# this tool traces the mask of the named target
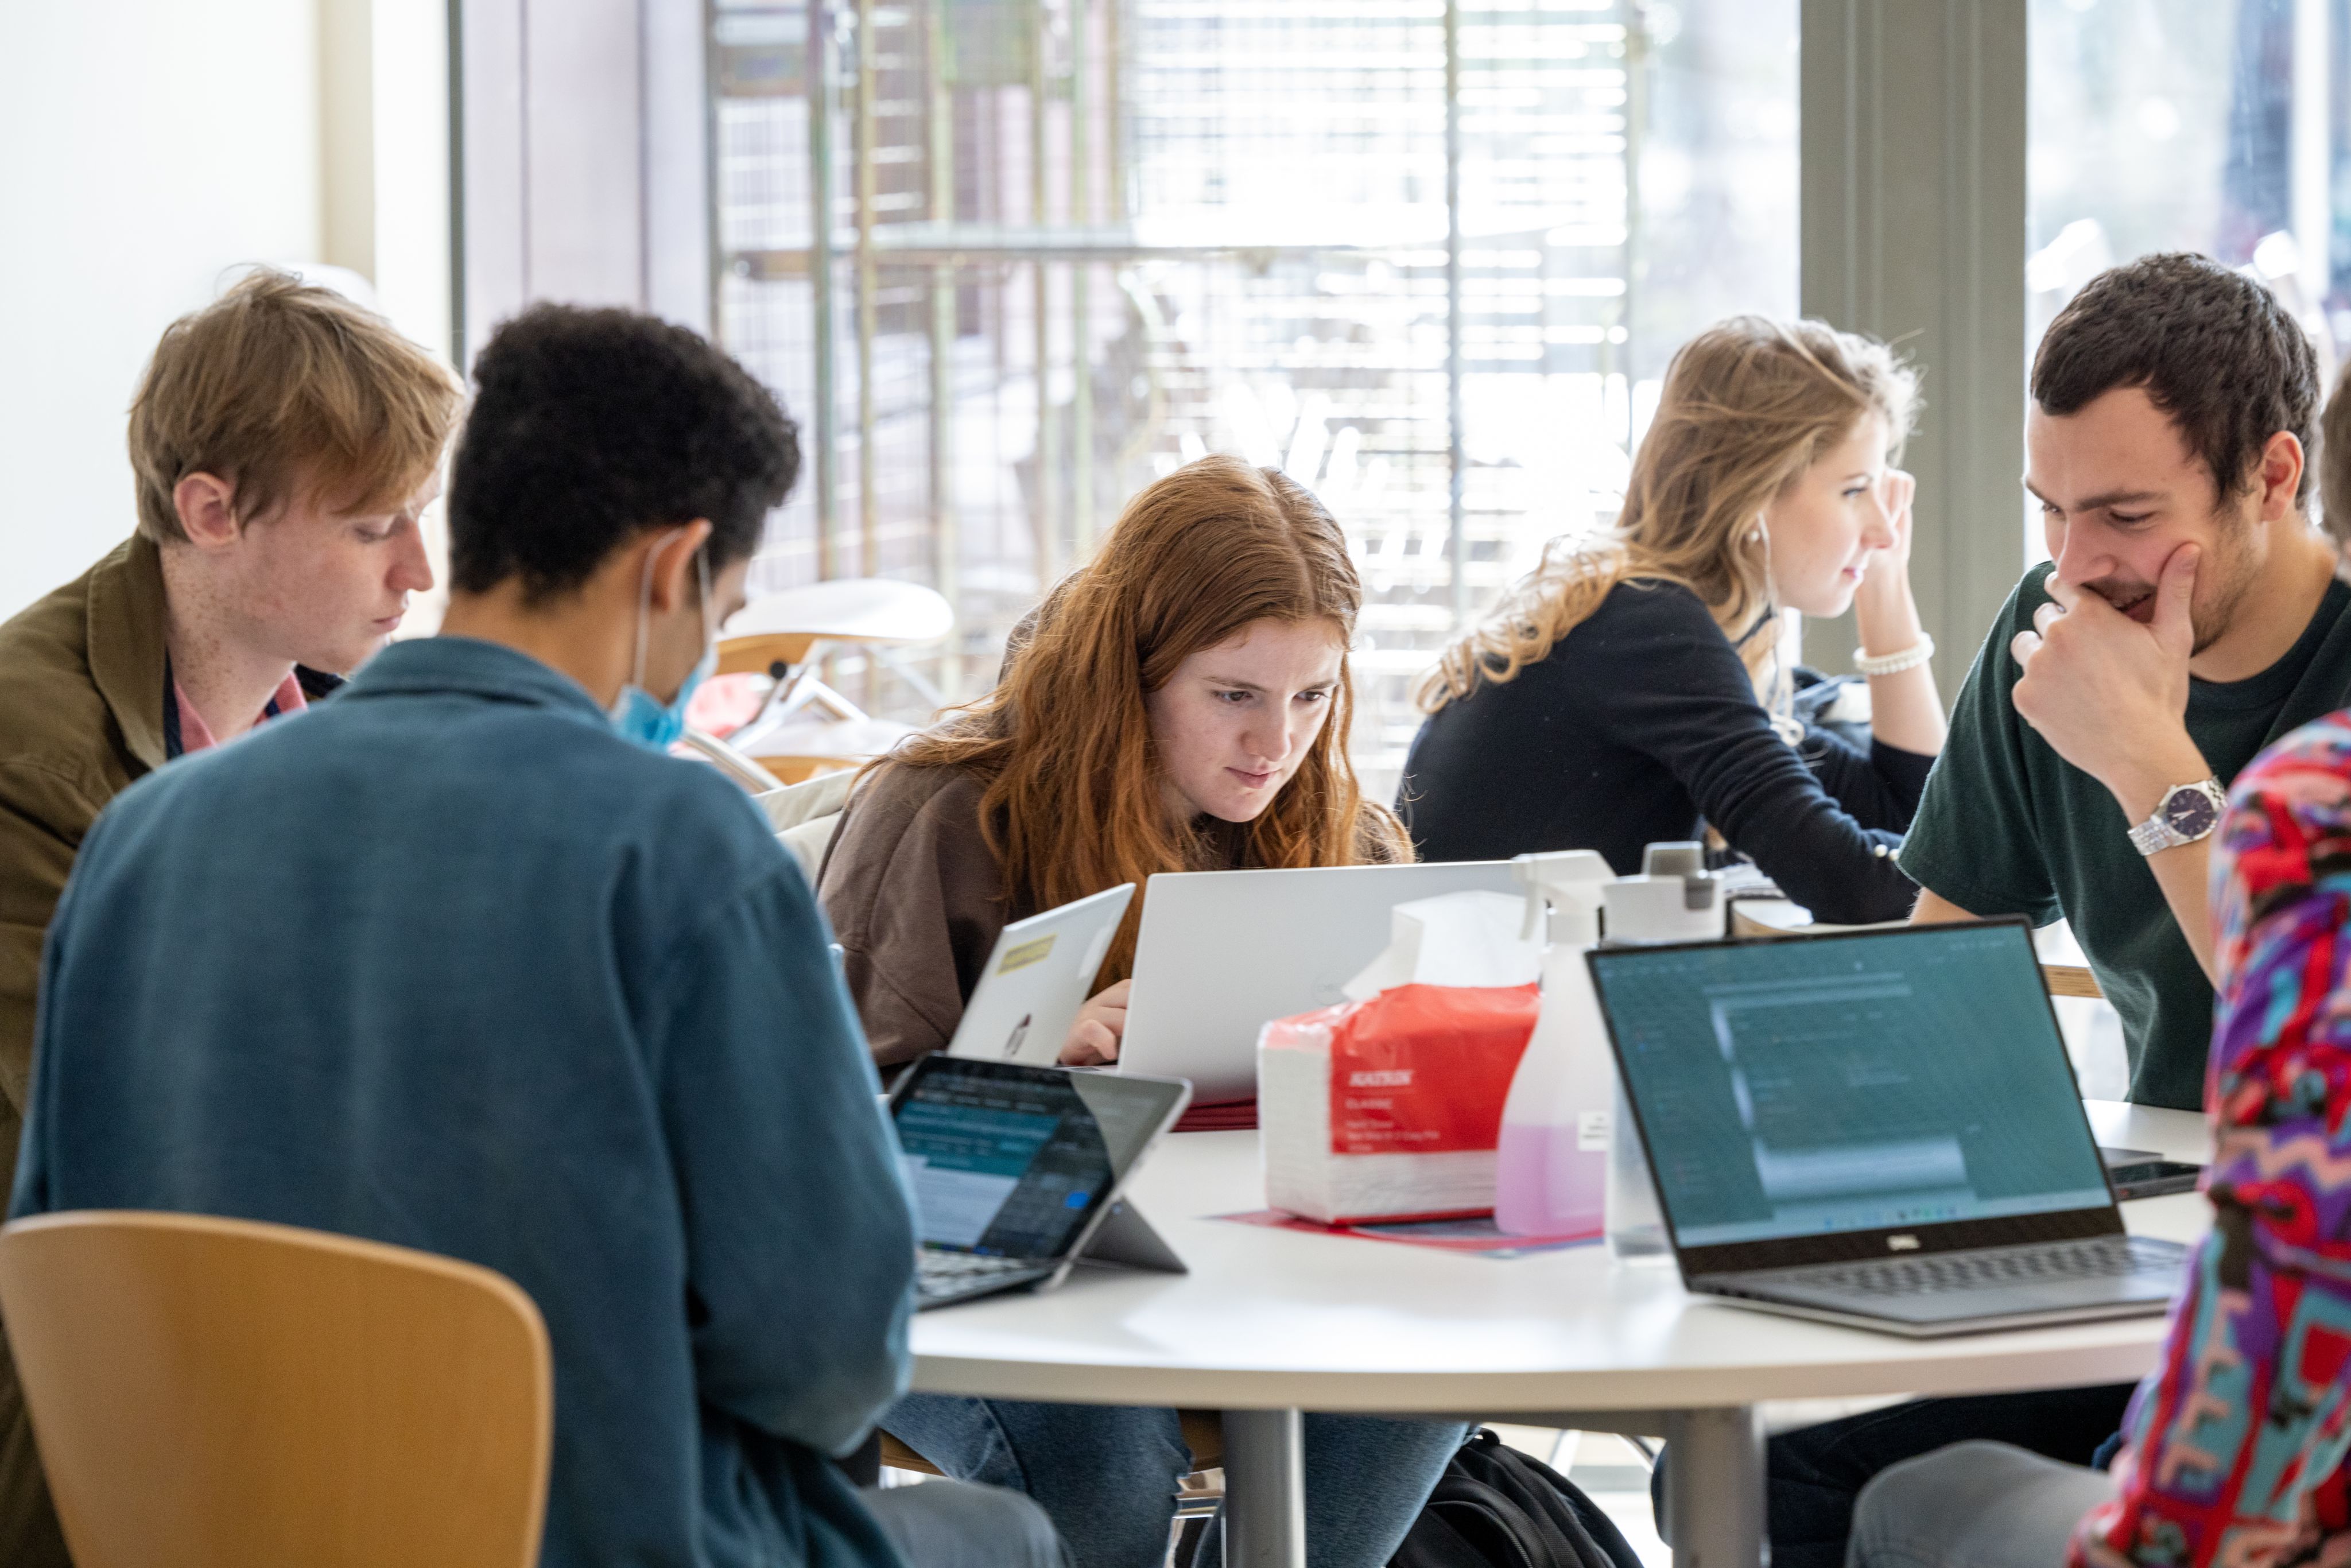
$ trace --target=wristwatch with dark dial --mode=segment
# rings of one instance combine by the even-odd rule
[[[2216,778],[2194,782],[2168,789],[2147,820],[2128,830],[2133,845],[2145,856],[2203,839],[2216,828],[2227,799]]]

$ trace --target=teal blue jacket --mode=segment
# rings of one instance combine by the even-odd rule
[[[705,767],[653,755],[617,738],[591,697],[571,680],[504,645],[449,637],[393,645],[331,700],[135,782],[103,812],[82,849],[45,948],[32,1097],[12,1212],[124,1207],[218,1214],[321,1228],[463,1258],[508,1275],[538,1304],[553,1342],[555,1432],[545,1564],[895,1568],[892,1550],[829,1455],[852,1448],[904,1384],[914,1241],[908,1201],[873,1070],[805,879],[745,795]]]

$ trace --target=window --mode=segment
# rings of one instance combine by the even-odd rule
[[[2028,340],[2034,345],[2058,309],[2094,274],[2119,261],[2168,248],[2199,251],[2263,278],[2303,319],[2318,342],[2324,382],[2331,387],[2340,343],[2351,335],[2351,228],[2345,227],[2336,193],[2344,176],[2346,46],[2351,42],[2351,0],[2030,0],[2028,158]],[[2037,516],[2027,523],[2028,559],[2043,557]]]
[[[1795,0],[1536,0],[1474,6],[1435,0],[870,0],[824,6],[722,0],[711,10],[719,340],[777,388],[803,425],[810,478],[773,522],[754,591],[828,576],[885,575],[932,582],[957,609],[958,633],[935,658],[834,672],[870,709],[914,721],[992,683],[1005,635],[1052,580],[1086,556],[1134,490],[1212,449],[1280,466],[1318,492],[1349,530],[1365,581],[1353,751],[1374,795],[1389,793],[1417,720],[1407,688],[1446,636],[1533,561],[1544,538],[1608,518],[1666,360],[1688,333],[1729,310],[1795,308]]]

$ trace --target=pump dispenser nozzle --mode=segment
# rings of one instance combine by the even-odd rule
[[[1605,859],[1594,851],[1580,850],[1523,854],[1513,858],[1514,873],[1526,889],[1526,909],[1520,935],[1525,940],[1541,936],[1551,943],[1587,946],[1598,940],[1603,886],[1615,879]],[[1551,916],[1547,925],[1543,919],[1547,908]]]

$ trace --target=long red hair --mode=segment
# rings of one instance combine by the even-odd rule
[[[1160,789],[1161,767],[1144,702],[1192,654],[1239,636],[1255,622],[1328,622],[1343,653],[1332,712],[1299,768],[1261,815],[1232,831],[1244,835],[1243,864],[1295,868],[1411,857],[1393,817],[1364,800],[1345,747],[1353,704],[1344,651],[1353,637],[1362,591],[1340,527],[1311,493],[1280,472],[1213,455],[1186,465],[1133,497],[1094,559],[1051,591],[995,691],[901,746],[883,766],[963,768],[985,779],[980,827],[1003,872],[1005,897],[1017,907],[1042,910],[1160,872],[1209,868],[1210,840],[1168,817]],[[1140,899],[1108,952],[1097,983],[1109,984],[1131,973]]]

